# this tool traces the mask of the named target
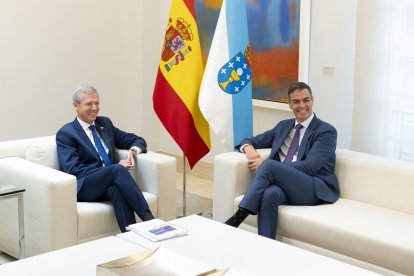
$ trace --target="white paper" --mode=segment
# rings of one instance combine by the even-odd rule
[[[187,230],[157,218],[155,219],[130,225],[126,229],[139,234],[148,239],[152,241],[158,241],[167,239],[187,234]]]

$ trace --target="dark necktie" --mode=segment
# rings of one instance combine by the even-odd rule
[[[300,130],[303,126],[301,124],[297,124],[295,127],[295,131],[294,136],[291,143],[287,154],[285,160],[284,158],[284,162],[291,162],[296,151],[297,151],[299,145],[300,131]]]
[[[108,155],[105,150],[103,145],[100,139],[97,134],[95,127],[95,125],[92,125],[89,127],[92,133],[93,138],[95,143],[96,149],[97,147],[98,152],[102,159],[106,167],[107,166],[108,166],[112,164],[112,163]]]

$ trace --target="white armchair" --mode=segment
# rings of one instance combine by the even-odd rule
[[[237,152],[229,152],[215,156],[214,161],[213,206],[213,218],[218,221],[223,222],[233,215],[238,208],[238,204],[241,200],[250,185],[254,175],[248,166],[248,161],[244,153]],[[270,154],[271,149],[257,149],[263,159],[268,159]],[[248,224],[256,226],[255,217],[250,215],[247,219]]]
[[[14,185],[26,189],[24,196],[24,204],[26,256],[31,256],[119,233],[119,229],[111,202],[88,203],[84,202],[76,202],[76,178],[58,170],[58,165],[55,140],[55,136],[48,136],[28,139],[0,142],[0,183]],[[168,220],[176,218],[176,160],[172,157],[152,152],[137,155],[136,168],[131,173],[139,185],[154,215],[162,219]],[[12,256],[17,257],[19,252],[18,237],[17,201],[9,200],[0,201],[0,250]],[[118,159],[127,153],[123,150],[117,150]]]

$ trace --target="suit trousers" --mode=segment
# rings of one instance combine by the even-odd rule
[[[134,211],[141,219],[149,208],[149,207],[139,187],[126,168],[119,164],[114,164],[102,168],[86,176],[82,187],[78,193],[77,196],[78,201],[83,202],[111,201],[113,205],[118,224],[122,232],[126,232],[126,227],[130,224],[136,223]]]
[[[252,182],[239,205],[239,207],[249,210],[253,214],[258,214],[258,233],[260,235],[274,239],[276,234],[278,215],[278,205],[317,205],[322,203],[315,193],[315,189],[314,178],[294,168],[288,163],[284,163],[273,160],[265,160],[260,166],[254,177]]]

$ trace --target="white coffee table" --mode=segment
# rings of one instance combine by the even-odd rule
[[[255,275],[354,275],[378,275],[378,274],[320,255],[254,234],[243,230],[237,229],[204,217],[194,215],[170,221],[173,223],[188,230],[188,235],[158,242],[152,242],[132,232],[122,233],[118,237],[147,248],[163,247],[213,266],[219,269],[224,269],[229,267]]]
[[[0,266],[0,275],[13,275],[19,276],[23,275],[62,276],[96,276],[96,265],[107,262],[136,253],[144,252],[147,249],[113,236],[85,243],[59,250],[47,253],[1,265]]]

